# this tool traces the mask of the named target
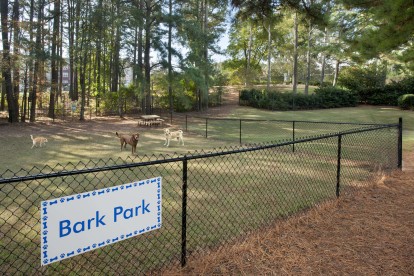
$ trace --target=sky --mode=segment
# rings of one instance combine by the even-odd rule
[[[218,45],[220,46],[220,50],[225,53],[226,53],[227,45],[228,47],[229,42],[228,29],[224,35],[223,33],[223,35],[219,41]],[[221,62],[227,59],[228,57],[227,58],[226,54],[222,55],[217,54],[213,54],[212,57],[212,59],[216,62]]]

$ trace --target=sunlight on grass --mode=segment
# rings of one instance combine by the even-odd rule
[[[0,191],[0,217],[2,238],[1,247],[13,254],[1,254],[2,272],[6,274],[14,274],[21,272],[28,274],[79,274],[89,269],[97,269],[104,274],[112,274],[115,268],[118,274],[130,274],[132,268],[140,274],[179,260],[181,247],[183,163],[178,162],[115,170],[110,170],[3,185]],[[188,161],[187,244],[189,252],[196,252],[219,246],[223,243],[270,224],[276,220],[336,197],[338,137],[332,137],[315,141],[264,149]],[[42,270],[39,259],[40,255],[40,201],[149,178],[163,176],[163,227],[159,230],[48,266]],[[138,146],[138,156],[132,156],[130,146],[121,151],[119,141],[112,130],[104,130],[100,132],[66,131],[51,124],[50,142],[43,148],[30,149],[31,145],[25,133],[13,136],[7,135],[0,137],[0,142],[7,145],[4,149],[5,157],[0,160],[1,168],[12,170],[7,176],[21,175],[75,170],[159,159],[210,152],[218,152],[237,148],[240,131],[240,121],[211,120],[208,124],[208,139],[204,138],[205,131],[204,120],[198,119],[184,135],[185,147],[172,140],[170,148],[163,146],[164,141],[161,129],[140,129],[141,136]],[[343,136],[340,183],[340,192],[353,192],[375,177],[379,170],[396,169],[396,146],[397,130],[393,128]],[[398,123],[398,116],[404,116],[404,148],[414,144],[414,114],[408,112],[369,107],[328,110],[273,112],[241,107],[234,109],[234,118],[252,118],[263,119],[327,121],[377,123]],[[242,143],[267,142],[271,139],[292,139],[293,122],[242,122]],[[310,124],[297,122],[295,126],[296,137],[311,136],[355,128],[351,125]],[[116,259],[116,268],[101,267]]]

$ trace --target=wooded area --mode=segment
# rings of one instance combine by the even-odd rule
[[[345,66],[374,69],[382,83],[413,75],[414,65],[414,2],[403,0],[364,1],[352,0],[159,0],[17,0],[13,1],[1,0],[1,13],[2,53],[1,57],[2,83],[0,109],[8,111],[9,122],[36,121],[36,108],[47,106],[51,118],[58,106],[79,101],[80,120],[84,120],[84,109],[94,100],[96,106],[110,98],[117,103],[119,116],[123,113],[122,101],[130,101],[145,114],[150,114],[154,96],[158,98],[162,106],[170,111],[203,110],[208,108],[212,87],[233,84],[245,85],[266,84],[268,89],[272,84],[281,83],[292,85],[292,91],[296,94],[298,82],[305,84],[304,94],[308,93],[310,85],[337,85],[341,68]],[[226,49],[219,48],[226,35],[229,41]],[[214,59],[219,54],[226,54],[224,62]]]

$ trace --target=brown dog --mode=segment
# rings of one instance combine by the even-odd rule
[[[137,133],[130,135],[121,135],[116,132],[116,136],[120,139],[121,147],[121,152],[123,147],[126,148],[127,143],[128,144],[132,146],[132,153],[133,155],[135,151],[136,153],[136,148],[138,143],[139,137],[139,133]]]

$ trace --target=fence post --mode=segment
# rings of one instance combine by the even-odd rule
[[[239,143],[242,144],[242,119],[240,119],[239,132]]]
[[[185,115],[185,129],[187,133],[188,130],[188,115]]]
[[[206,118],[206,129],[205,133],[206,133],[205,137],[208,138],[208,118]]]
[[[294,142],[295,140],[295,121],[293,121],[292,124],[292,137]],[[295,143],[291,144],[293,145],[293,152],[295,152]]]
[[[402,117],[399,118],[398,135],[398,169],[402,170],[402,129]]]
[[[187,163],[188,161],[186,156],[184,156],[183,163],[183,174],[182,199],[182,226],[181,247],[181,265],[183,268],[186,264],[186,244],[187,240],[186,236],[187,232]]]
[[[342,138],[342,134],[338,135],[338,144],[337,161],[337,175],[336,192],[336,196],[339,197],[340,191],[340,182],[341,164],[341,152]]]

